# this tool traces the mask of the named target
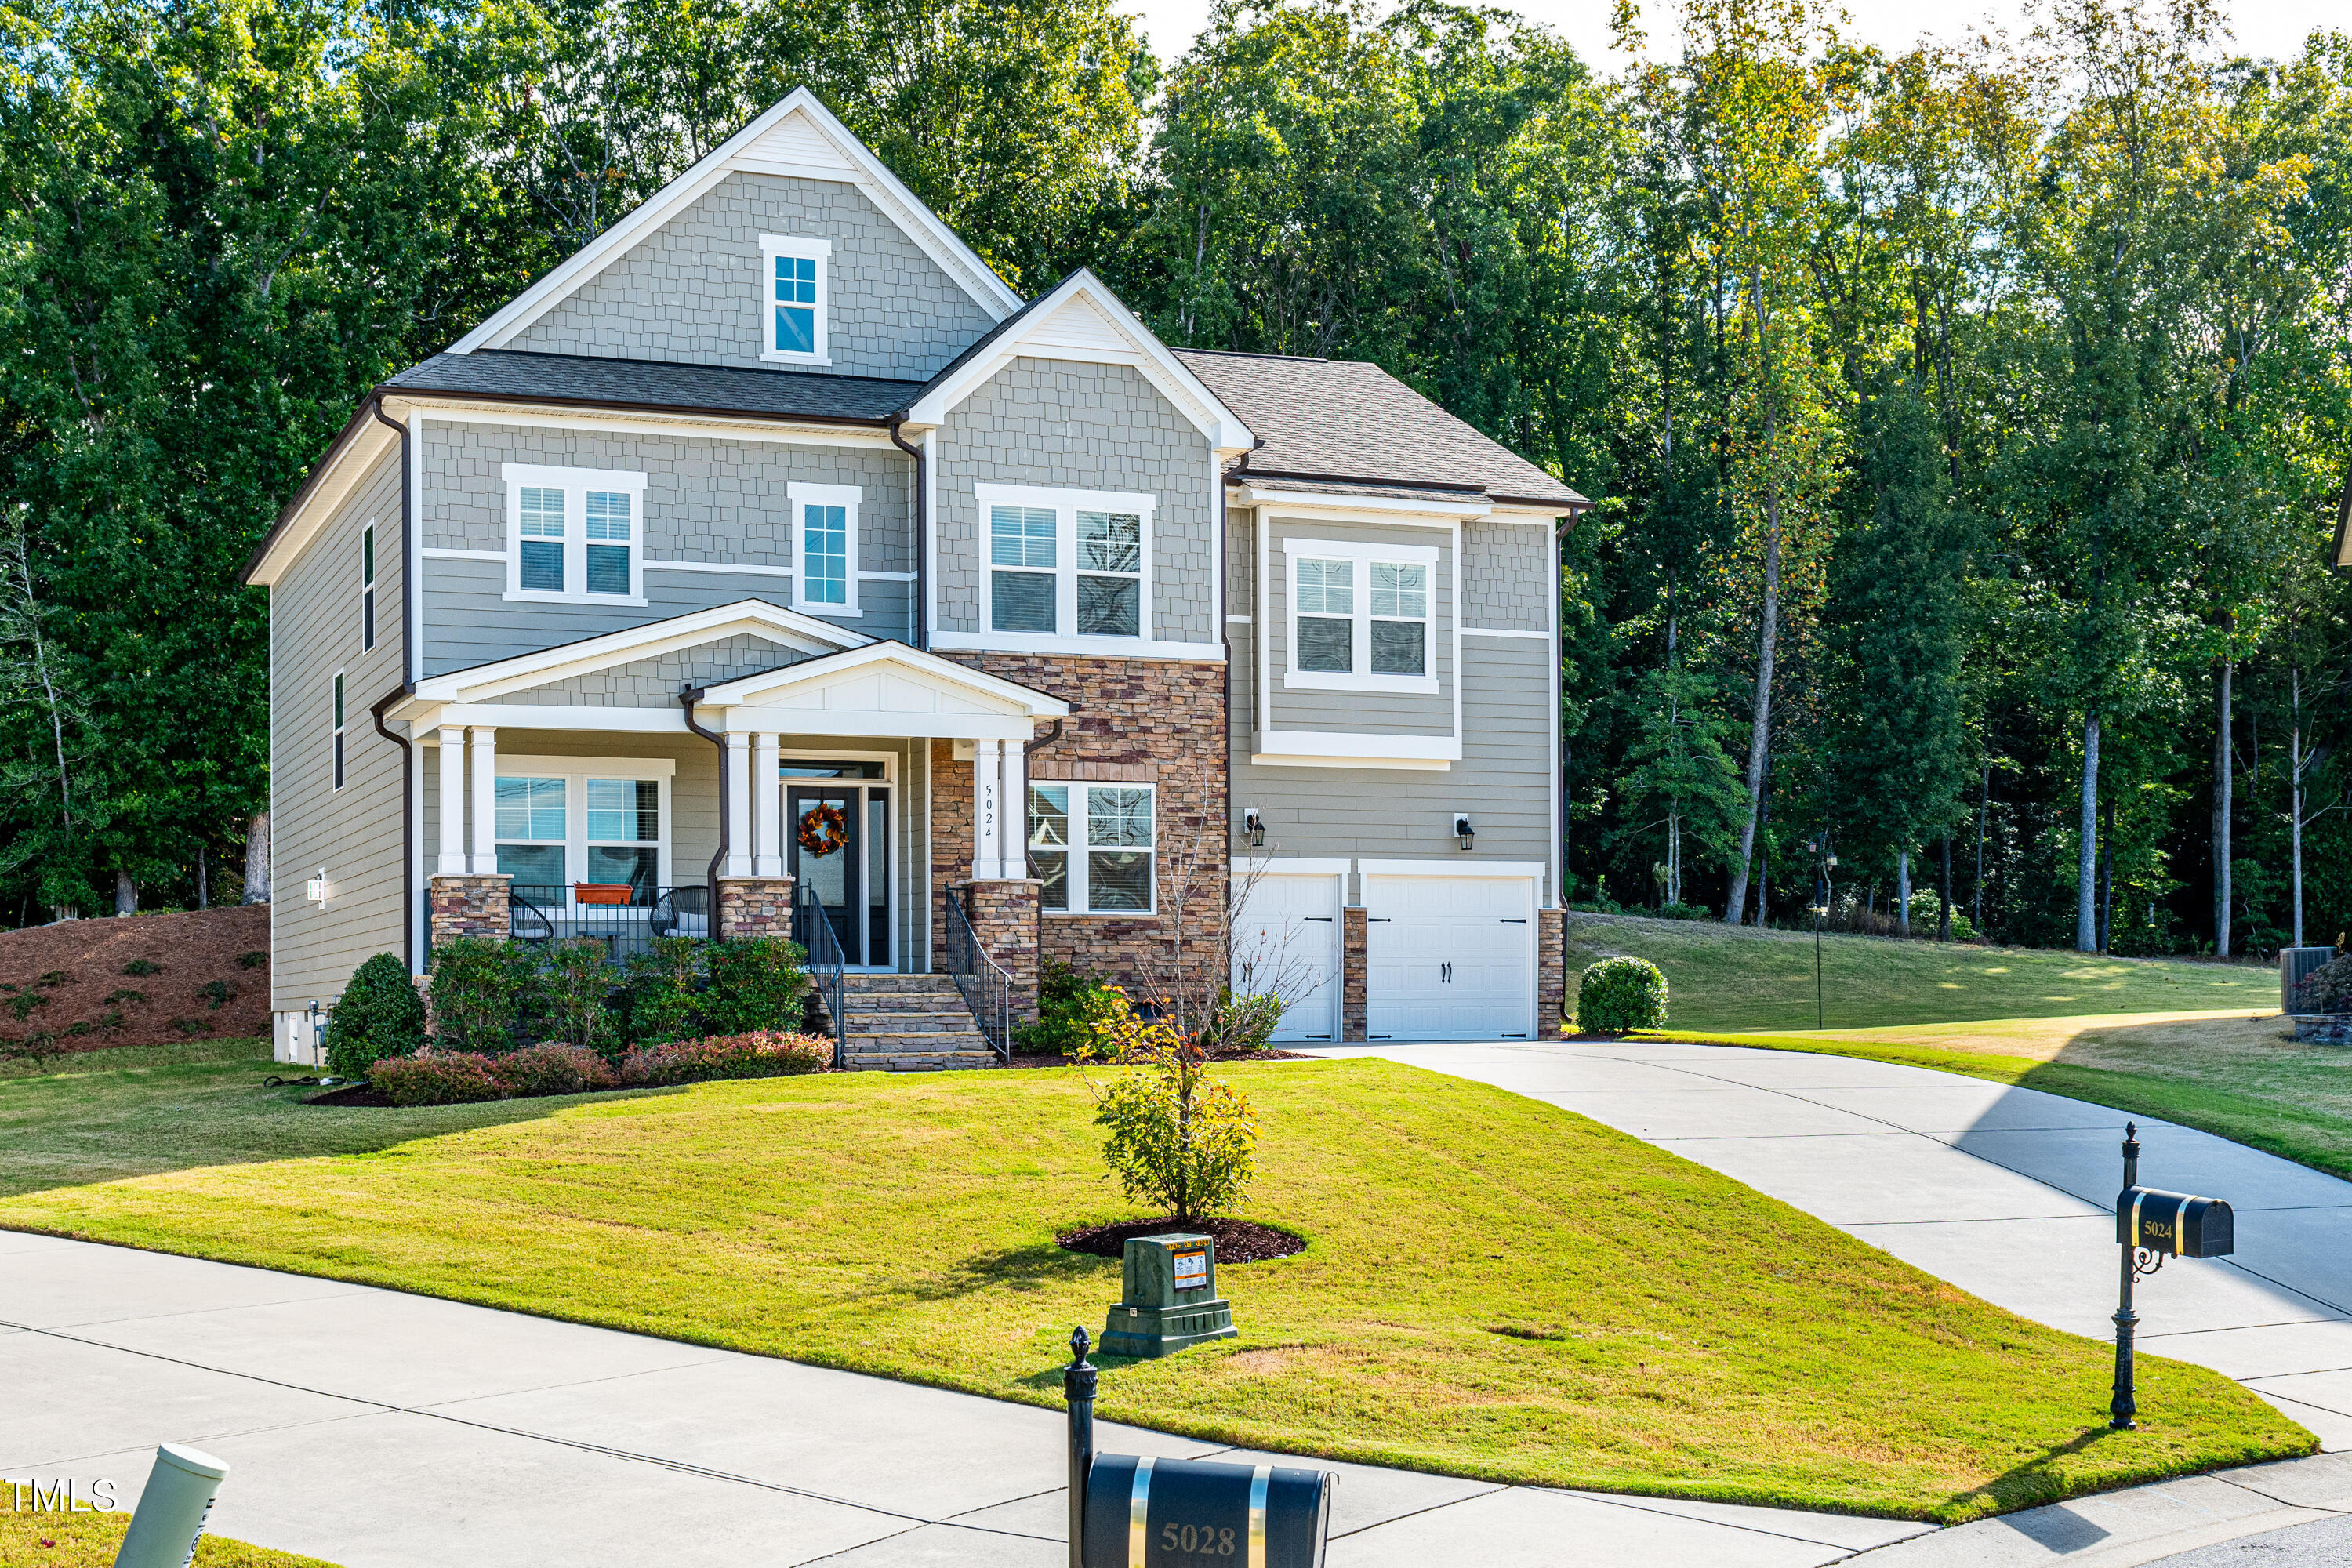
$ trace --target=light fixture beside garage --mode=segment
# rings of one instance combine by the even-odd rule
[[[1475,834],[1469,816],[1466,813],[1457,813],[1454,818],[1453,831],[1462,850],[1468,851],[1474,847]]]

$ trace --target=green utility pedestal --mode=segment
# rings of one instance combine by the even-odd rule
[[[1228,1302],[1217,1297],[1213,1242],[1207,1236],[1173,1234],[1129,1239],[1124,1248],[1123,1302],[1110,1309],[1099,1348],[1105,1353],[1149,1358],[1163,1356],[1202,1342],[1237,1336]]]

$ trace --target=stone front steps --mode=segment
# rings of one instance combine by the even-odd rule
[[[950,976],[926,974],[852,973],[845,975],[841,1035],[844,1067],[857,1069],[910,1071],[990,1068],[999,1065]]]

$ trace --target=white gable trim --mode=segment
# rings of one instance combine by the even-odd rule
[[[411,703],[478,703],[562,679],[747,634],[814,657],[872,644],[871,637],[759,600],[745,600],[418,681]]]
[[[716,717],[704,722],[725,732],[1030,741],[1035,720],[1066,717],[1069,705],[1057,698],[894,642],[884,642],[709,688],[700,694],[697,709]]]
[[[1017,357],[1132,364],[1203,433],[1221,457],[1250,450],[1256,443],[1252,432],[1088,269],[1081,268],[1034,305],[1016,326],[931,386],[909,409],[909,424],[932,426],[942,424],[950,411]]]
[[[1003,321],[1020,307],[1021,298],[843,125],[805,86],[793,92],[563,262],[452,346],[452,353],[500,348],[732,173],[744,172],[821,179],[855,184],[995,321]]]
[[[282,531],[267,541],[268,548],[253,564],[245,580],[257,586],[274,587],[280,575],[301,555],[316,534],[388,451],[398,445],[398,434],[373,417],[371,404],[362,404],[360,426],[348,432],[325,458],[317,481]],[[402,519],[402,529],[405,533],[408,521]]]

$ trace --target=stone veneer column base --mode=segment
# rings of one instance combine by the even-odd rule
[[[953,883],[950,889],[961,894],[976,936],[990,958],[1007,973],[1010,983],[1010,1014],[1015,1026],[1036,1019],[1038,1005],[1041,881],[1031,879],[971,880]]]
[[[1366,959],[1369,925],[1368,908],[1360,905],[1343,907],[1343,939],[1342,1040],[1359,1042],[1368,1038],[1368,1012]]]
[[[1559,1035],[1565,1013],[1564,910],[1546,908],[1538,911],[1538,1007],[1535,1037],[1550,1040]]]
[[[722,877],[719,880],[719,910],[714,934],[722,940],[767,936],[789,937],[793,934],[795,878],[788,877],[774,878],[742,878]]]
[[[429,945],[435,947],[457,937],[476,937],[502,941],[510,936],[510,874],[433,875],[430,879]]]

